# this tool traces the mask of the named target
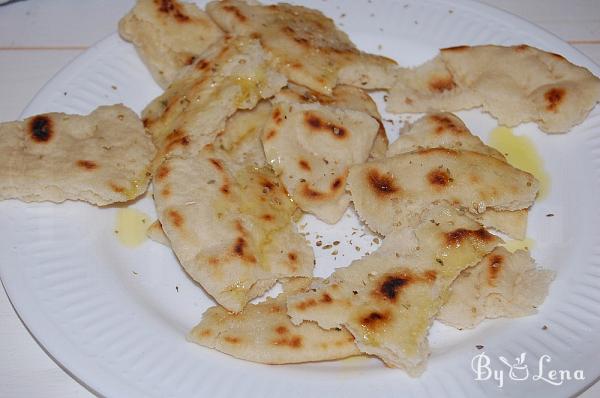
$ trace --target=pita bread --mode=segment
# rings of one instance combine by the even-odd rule
[[[101,106],[87,116],[51,113],[34,116],[19,122],[0,123],[0,199],[19,199],[26,202],[80,200],[101,206],[132,200],[146,191],[150,175],[149,168],[155,149],[141,122],[135,113],[123,105]]]
[[[424,149],[440,147],[456,150],[466,150],[481,153],[505,161],[505,157],[499,152],[493,148],[484,144],[481,139],[470,132],[461,119],[450,113],[439,112],[426,115],[411,125],[406,126],[398,139],[391,144],[387,152],[387,156],[391,156]],[[524,239],[526,234],[528,210],[510,211],[497,211],[493,209],[487,209],[484,213],[472,215],[473,219],[485,226],[503,232],[516,239]]]
[[[361,354],[354,342],[354,337],[344,328],[326,330],[311,322],[305,322],[300,325],[294,325],[288,316],[286,304],[288,293],[284,292],[275,298],[270,298],[258,304],[249,304],[239,314],[232,314],[221,307],[212,307],[205,312],[202,321],[189,333],[188,340],[220,351],[238,358],[260,363],[275,364],[295,363],[338,359]]]
[[[295,231],[292,220],[297,209],[269,167],[258,169],[250,165],[239,169],[223,152],[208,146],[194,156],[169,158],[160,167],[154,177],[154,195],[159,219],[176,255],[186,272],[195,280],[226,309],[233,312],[239,312],[249,300],[262,294],[275,283],[276,279],[291,276],[311,276],[315,258],[305,239]]]
[[[320,219],[328,223],[335,223],[342,217],[350,201],[349,195],[344,191],[349,165],[364,162],[368,157],[379,127],[377,121],[368,114],[353,110],[321,105],[317,103],[302,104],[287,102],[279,102],[274,104],[272,116],[265,126],[262,139],[266,158],[281,179],[291,197],[303,211],[312,213]]]
[[[166,88],[184,66],[192,64],[197,56],[222,37],[223,33],[209,17],[194,4],[181,2],[174,0],[137,0],[135,7],[119,21],[119,32],[122,38],[134,44],[141,58],[148,67],[154,78],[161,87]]]
[[[427,340],[428,331],[436,314],[443,303],[443,298],[449,286],[463,269],[475,265],[501,241],[478,224],[451,208],[437,207],[426,213],[423,221],[415,228],[405,228],[393,231],[385,238],[381,247],[372,254],[354,262],[349,267],[337,269],[326,281],[312,285],[308,292],[292,296],[288,299],[288,312],[294,325],[306,320],[315,321],[323,328],[346,327],[356,339],[356,343],[362,352],[380,357],[388,366],[404,368],[411,376],[417,376],[424,370],[429,351]]]
[[[534,261],[526,251],[522,250],[511,253],[503,247],[498,247],[488,255],[476,266],[462,272],[450,288],[448,300],[438,314],[437,319],[451,326],[461,329],[474,327],[486,318],[515,317],[530,315],[536,312],[536,308],[542,304],[548,292],[549,286],[554,277],[553,271],[536,268]]]
[[[263,98],[269,98],[286,85],[286,78],[270,69],[269,57],[262,49],[258,41],[245,38],[223,40],[212,46],[198,58],[196,62],[185,69],[164,94],[152,101],[143,112],[144,124],[150,132],[159,151],[154,165],[158,166],[166,156],[185,156],[196,153],[206,145],[213,143],[218,133],[224,129],[226,120],[239,109],[252,109]]]
[[[462,120],[452,113],[441,112],[427,114],[414,123],[406,126],[401,133],[399,138],[391,144],[387,152],[387,156],[391,157],[395,155],[431,148],[445,148],[453,150],[464,150],[476,152],[496,158],[504,161],[505,157],[500,152],[493,148],[484,144],[480,138],[472,134]]]
[[[344,32],[337,29],[333,21],[319,11],[300,6],[281,3],[267,6],[256,3],[252,4],[237,0],[227,0],[209,2],[205,10],[225,32],[239,36],[248,36],[259,39],[266,51],[272,55],[280,71],[291,81],[321,93],[329,94],[337,84],[348,84],[366,89],[389,88],[394,80],[392,72],[396,67],[395,61],[385,57],[368,54],[359,51]]]
[[[490,208],[495,210],[510,211],[525,209],[531,206],[539,188],[539,183],[531,174],[517,169],[500,160],[474,152],[449,150],[444,148],[433,148],[399,155],[380,161],[371,162],[351,167],[348,177],[348,185],[356,211],[372,230],[385,235],[397,227],[413,225],[423,211],[433,203],[439,201],[445,201],[455,207],[466,209],[475,214],[480,214]]]
[[[397,79],[390,93],[387,110],[394,113],[440,110],[453,111],[481,106],[502,124],[510,127],[525,122],[536,122],[543,131],[550,133],[566,132],[573,126],[582,122],[590,111],[600,99],[600,80],[585,68],[574,65],[561,56],[524,45],[509,47],[486,45],[470,47],[465,46],[442,49],[436,58],[414,69],[400,69],[397,73]]]
[[[267,165],[261,141],[261,137],[264,125],[271,116],[272,107],[269,101],[260,101],[254,109],[246,110],[239,110],[230,117],[227,121],[224,129],[218,133],[214,145],[227,153],[230,159],[241,165],[253,165],[256,167],[262,167]]]

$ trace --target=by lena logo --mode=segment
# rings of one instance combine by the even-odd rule
[[[529,367],[526,363],[526,353],[522,353],[512,361],[509,360],[503,356],[499,356],[498,360],[504,365],[497,368],[493,368],[491,358],[484,352],[474,356],[471,362],[471,367],[475,375],[475,380],[480,381],[492,380],[496,382],[499,388],[503,387],[506,378],[513,381],[519,382],[529,380],[536,382],[544,382],[555,386],[559,386],[571,380],[585,380],[584,373],[581,369],[575,370],[555,369],[550,364],[552,359],[549,355],[545,354],[540,357],[537,362],[537,368],[532,367],[531,372]]]

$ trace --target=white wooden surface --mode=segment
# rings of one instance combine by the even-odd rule
[[[0,7],[0,121],[15,120],[27,104],[44,83],[70,61],[91,45],[116,30],[117,21],[133,5],[133,0],[89,0],[85,1],[67,0],[28,0]],[[72,378],[53,361],[34,340],[15,313],[3,289],[0,289],[0,397],[93,397],[92,393]],[[600,65],[600,0],[482,0],[486,3],[513,13],[537,24],[567,41]],[[600,382],[580,396],[587,398],[600,397]]]

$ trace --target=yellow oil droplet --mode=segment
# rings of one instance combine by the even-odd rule
[[[538,195],[537,200],[541,200],[545,198],[549,192],[550,188],[550,177],[544,168],[543,161],[539,155],[532,141],[527,136],[518,136],[514,135],[513,130],[505,127],[498,127],[491,132],[489,145],[496,149],[506,156],[508,163],[517,168],[528,172],[535,176],[540,183],[540,189]]]
[[[507,250],[513,253],[518,250],[527,250],[531,251],[535,245],[535,241],[531,238],[527,238],[523,240],[513,240],[505,242],[503,245]]]
[[[134,208],[123,208],[117,210],[117,217],[115,233],[120,243],[128,247],[135,247],[144,242],[147,238],[146,234],[149,224],[149,216],[146,214]]]

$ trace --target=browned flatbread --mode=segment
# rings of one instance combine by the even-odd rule
[[[280,177],[290,195],[302,210],[312,213],[321,220],[330,223],[335,223],[341,218],[349,203],[349,196],[344,189],[348,169],[351,165],[364,162],[368,157],[380,125],[369,113],[355,110],[353,108],[367,109],[369,104],[362,105],[361,102],[373,101],[362,90],[351,87],[345,87],[337,95],[345,100],[339,100],[335,97],[328,97],[323,100],[327,105],[312,101],[310,97],[286,90],[275,98],[272,116],[264,127],[262,140],[266,158]]]
[[[395,155],[431,148],[445,148],[453,150],[464,150],[476,152],[502,160],[506,159],[500,152],[493,148],[484,144],[480,138],[472,134],[462,120],[452,113],[444,112],[435,112],[427,114],[412,124],[405,126],[401,132],[400,137],[390,145],[386,156],[391,157]]]
[[[256,167],[262,167],[267,165],[263,148],[261,141],[261,137],[264,126],[270,117],[272,108],[271,104],[267,99],[258,103],[254,108],[247,110],[239,110],[228,119],[224,129],[218,133],[214,145],[226,152],[231,160],[239,164],[252,165]]]
[[[536,313],[538,308],[543,302],[548,292],[549,285],[554,277],[554,272],[538,268],[528,252],[521,250],[511,253],[503,247],[498,247],[488,255],[477,265],[462,272],[450,288],[448,295],[448,300],[437,315],[437,320],[460,329],[473,328],[486,318],[513,317],[521,317]]]
[[[505,161],[505,156],[493,148],[484,144],[479,137],[472,134],[460,118],[451,113],[441,112],[434,112],[426,115],[414,123],[404,127],[399,138],[390,145],[386,156],[392,156],[419,150],[434,148],[445,148],[453,150],[466,150],[476,152],[493,157],[500,160]],[[503,232],[516,239],[524,239],[526,235],[528,210],[504,211],[499,211],[492,209],[487,209],[484,213],[468,214],[485,226]]]
[[[395,61],[384,57],[364,53],[358,50],[345,33],[337,29],[333,21],[318,11],[304,7],[281,3],[266,6],[255,2],[251,4],[240,0],[213,1],[207,5],[207,12],[225,32],[239,36],[249,36],[259,39],[267,52],[271,54],[281,72],[293,82],[328,95],[337,84],[348,84],[367,89],[389,88],[393,81],[393,71],[396,66]]]
[[[270,57],[262,49],[258,41],[246,38],[223,40],[212,46],[198,58],[194,64],[186,68],[171,85],[165,93],[151,102],[143,112],[144,124],[152,135],[159,152],[155,164],[156,168],[166,156],[185,156],[196,153],[206,145],[213,143],[218,133],[223,130],[227,119],[239,109],[253,109],[261,99],[270,97],[280,90],[286,83],[286,79],[270,67]]]
[[[395,227],[413,225],[420,217],[422,212],[434,202],[444,201],[458,208],[466,209],[475,214],[480,214],[490,208],[495,210],[508,211],[527,209],[534,202],[539,186],[538,181],[529,173],[519,170],[500,160],[474,152],[449,150],[444,148],[434,148],[402,154],[383,160],[353,166],[350,170],[348,178],[348,185],[355,208],[362,219],[374,230],[384,235],[391,232]]]
[[[387,110],[394,113],[411,112],[424,112],[438,110],[453,111],[481,106],[502,124],[510,127],[525,122],[536,122],[543,131],[550,133],[566,132],[572,127],[582,122],[590,111],[600,99],[600,79],[584,68],[574,65],[561,56],[524,45],[509,47],[486,45],[473,47],[463,46],[443,49],[436,58],[414,69],[400,69],[397,73],[397,80],[390,92]]]
[[[296,325],[304,321],[315,321],[324,328],[345,327],[353,334],[360,351],[380,357],[388,366],[404,368],[410,375],[417,376],[424,370],[429,351],[427,333],[436,314],[443,303],[447,289],[462,270],[477,263],[501,241],[486,231],[478,224],[448,207],[435,207],[426,213],[421,223],[415,228],[405,228],[394,231],[387,236],[378,250],[344,268],[338,268],[326,281],[314,283],[308,292],[292,296],[288,300],[288,313]]]
[[[262,294],[280,278],[294,276],[311,276],[314,263],[314,255],[303,236],[297,233],[292,222],[297,209],[269,167],[257,169],[253,166],[240,166],[230,160],[224,152],[208,146],[194,156],[169,158],[160,167],[154,177],[154,195],[159,219],[175,253],[186,272],[204,288],[221,305],[231,312],[240,312],[248,301]]]
[[[329,96],[292,83],[288,83],[288,87],[277,94],[272,102],[313,103],[317,103],[324,105],[366,113],[376,119],[379,125],[379,128],[369,155],[369,159],[380,159],[386,156],[386,152],[389,144],[384,125],[376,104],[366,91],[352,86],[344,85],[339,85],[334,88]]]
[[[194,4],[170,0],[137,0],[135,7],[119,21],[119,33],[126,40],[130,41],[135,45],[139,55],[148,67],[154,78],[164,89],[168,86],[182,68],[193,63],[195,58],[223,36],[222,32],[210,18]]]
[[[124,105],[101,106],[88,115],[69,115],[62,113],[51,113],[34,116],[20,122],[0,123],[0,199],[18,199],[28,202],[46,201],[59,202],[67,200],[83,200],[100,206],[131,200],[146,192],[150,176],[150,163],[156,151],[138,116]]]
[[[232,314],[221,307],[212,307],[205,312],[202,320],[191,332],[187,338],[191,341],[212,348],[241,359],[268,364],[284,364],[338,359],[361,354],[354,342],[354,337],[346,330],[341,328],[326,330],[311,322],[305,322],[300,325],[294,325],[287,314],[286,302],[289,293],[285,291],[275,298],[270,298],[258,304],[248,304],[241,313]],[[307,283],[301,280],[292,283],[300,283],[304,289],[293,289],[290,293],[298,293],[305,290]],[[309,283],[311,278],[305,278]]]

